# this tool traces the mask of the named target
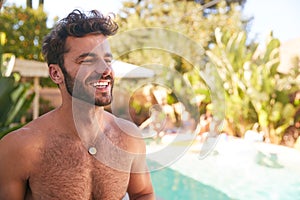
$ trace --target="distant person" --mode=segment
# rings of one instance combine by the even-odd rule
[[[49,68],[49,74],[54,83],[58,85],[62,98],[61,106],[31,122],[22,128],[6,135],[0,142],[0,199],[7,200],[35,199],[56,200],[120,200],[126,195],[131,199],[155,199],[153,189],[145,158],[145,145],[138,128],[134,124],[114,116],[104,110],[104,107],[112,102],[112,92],[114,80],[114,74],[112,70],[112,57],[107,38],[117,32],[118,26],[110,17],[106,17],[94,10],[86,14],[76,9],[65,18],[59,21],[50,34],[45,37],[43,45],[43,53]]]

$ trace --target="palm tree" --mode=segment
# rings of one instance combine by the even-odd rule
[[[26,7],[28,8],[32,8],[32,0],[26,0]]]
[[[1,10],[4,0],[0,0],[0,8]]]
[[[26,0],[26,4],[27,8],[32,8],[32,0]],[[44,1],[45,0],[39,0],[39,7],[42,7],[43,9]],[[1,3],[3,0],[0,0]],[[0,7],[1,9],[1,5]]]
[[[43,8],[44,4],[44,0],[39,0],[39,7]]]

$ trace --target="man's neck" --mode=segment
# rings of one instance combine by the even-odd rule
[[[100,119],[101,122],[102,121],[103,115],[105,111],[104,112],[104,107],[100,106],[97,106],[83,101],[75,98],[73,98],[72,100],[71,107],[70,111],[71,110],[74,121],[80,120],[77,122],[81,122],[85,124],[85,126],[90,124],[94,124],[96,120],[98,123]]]
[[[98,133],[103,132],[104,126],[104,119],[103,121],[105,111],[104,107],[98,106],[96,106],[78,99],[72,97],[72,101],[63,103],[60,109],[63,114],[64,118],[67,122],[66,123],[70,125],[71,131],[72,129],[75,134],[77,133],[81,139],[85,140],[89,140],[89,138],[94,138]]]

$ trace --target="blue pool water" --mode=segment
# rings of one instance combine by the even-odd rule
[[[232,199],[225,194],[210,186],[203,184],[176,171],[167,167],[161,169],[157,171],[151,172],[151,176],[156,195],[158,200],[197,200],[201,199],[222,200],[228,200]],[[157,165],[157,164],[151,161],[150,166]]]

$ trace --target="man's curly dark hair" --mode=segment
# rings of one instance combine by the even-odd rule
[[[86,14],[75,8],[66,18],[61,19],[55,26],[52,30],[44,39],[42,50],[45,59],[48,65],[53,64],[57,64],[63,68],[64,66],[64,55],[68,50],[65,45],[67,37],[72,36],[78,37],[82,37],[88,34],[102,34],[106,36],[110,36],[116,34],[118,27],[117,23],[109,16],[105,16],[96,10],[91,10]]]

